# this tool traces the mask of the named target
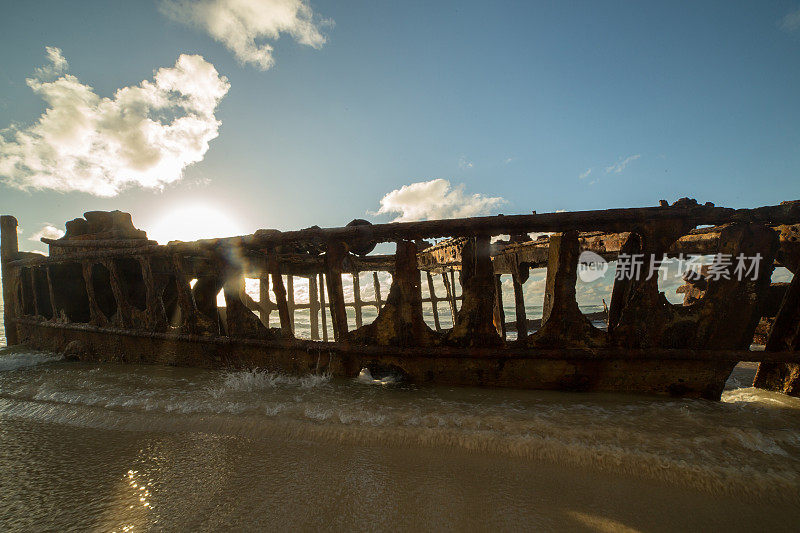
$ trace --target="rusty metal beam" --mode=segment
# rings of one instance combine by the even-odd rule
[[[576,230],[585,231],[623,232],[629,230],[633,225],[664,221],[680,220],[696,226],[705,225],[718,225],[735,222],[749,223],[756,222],[768,224],[794,224],[800,221],[800,202],[788,202],[775,206],[767,206],[751,209],[738,209],[715,207],[711,204],[699,205],[689,200],[682,200],[671,206],[615,209],[520,215],[477,217],[455,219],[324,228],[314,227],[296,231],[260,230],[251,235],[221,239],[202,240],[191,243],[173,243],[168,246],[178,251],[188,251],[211,248],[224,244],[254,249],[271,244],[319,243],[323,244],[330,241],[347,242],[388,242],[402,239],[414,240],[462,236],[466,237]]]

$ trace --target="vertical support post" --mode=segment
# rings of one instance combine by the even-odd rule
[[[106,317],[98,305],[94,289],[92,277],[93,263],[86,261],[82,261],[81,264],[87,298],[89,303],[90,317],[90,323],[101,326],[107,326],[112,318],[110,317]]]
[[[327,250],[325,256],[326,279],[331,308],[331,315],[334,332],[335,341],[343,341],[347,335],[348,329],[346,311],[341,276],[343,268],[342,264],[346,253],[346,249],[344,243],[332,241],[328,243]]]
[[[269,329],[269,323],[270,315],[273,309],[272,303],[269,294],[269,278],[267,274],[259,278],[259,305],[261,322]]]
[[[551,234],[549,243],[547,272],[542,321],[540,329],[528,338],[528,342],[538,347],[561,347],[570,343],[580,346],[594,346],[604,343],[606,339],[604,333],[596,329],[580,310],[576,298],[576,285],[579,253],[580,253],[578,232],[574,229],[566,232]]]
[[[454,292],[451,283],[450,279],[448,279],[448,274],[446,271],[442,273],[443,282],[445,287],[447,300],[451,311],[452,324],[455,324],[456,318],[456,309]]]
[[[522,339],[526,338],[528,334],[526,313],[522,283],[519,275],[512,274],[512,282],[514,291],[515,305],[515,313],[517,333],[517,338]]]
[[[38,310],[45,318],[49,315],[51,320],[55,315],[55,311],[52,300],[49,293],[49,286],[47,282],[47,270],[45,266],[35,268],[36,272],[35,272],[38,285],[39,286],[34,288],[38,306]],[[44,296],[44,291],[47,291],[47,297]]]
[[[209,272],[205,272],[197,275],[197,279],[192,290],[192,292],[197,310],[204,315],[210,320],[215,323],[219,322],[218,315],[217,300],[217,296],[222,287],[222,278],[217,274],[216,269],[213,269]]]
[[[57,306],[56,306],[54,285],[52,280],[52,276],[50,267],[49,265],[44,268],[46,268],[46,272],[48,288],[54,321],[59,319]]]
[[[431,299],[432,311],[434,322],[435,328],[437,332],[442,331],[439,318],[438,311],[438,299],[435,293],[434,282],[433,278],[430,272],[426,272],[427,279],[430,298]]]
[[[800,295],[800,275],[794,274],[792,281],[784,297],[779,311],[773,324],[764,351],[792,351],[796,352],[800,350]],[[780,392],[800,398],[800,362],[771,363],[763,362],[759,364],[753,384],[756,387]]]
[[[287,300],[287,295],[280,272],[277,259],[273,250],[267,250],[267,268],[270,274],[273,293],[275,297],[279,315],[281,332],[283,336],[292,336],[292,330],[291,322]]]
[[[109,272],[111,289],[114,297],[117,303],[119,317],[124,327],[129,327],[131,324],[131,307],[122,288],[122,284],[116,263],[112,260],[108,260],[105,265]]]
[[[8,263],[16,258],[18,251],[17,220],[14,216],[5,215],[0,218],[0,262],[2,270],[2,278],[4,309],[4,323],[7,345],[11,346],[19,343],[16,321],[17,312],[14,294],[14,277]]]
[[[268,276],[259,277],[259,302],[261,319],[265,326],[269,327],[269,316],[271,312],[271,306],[267,303],[269,299],[269,281]]]
[[[579,252],[578,234],[575,230],[562,233],[556,233],[550,236],[546,282],[543,306],[542,328],[546,323],[555,312],[560,320],[567,313],[570,319],[580,315],[576,301],[576,292],[575,288],[578,256]]]
[[[453,308],[455,314],[457,314],[458,310],[456,291],[455,270],[451,268],[450,273],[450,282],[452,290],[452,294]],[[454,322],[455,324],[455,317]]]
[[[607,317],[607,329],[610,335],[614,331],[621,317],[622,311],[627,304],[633,287],[634,281],[628,276],[619,276],[615,275],[609,309]],[[619,255],[630,257],[642,252],[642,244],[641,237],[635,233],[631,233],[626,241],[619,250]],[[618,260],[617,268],[618,270],[622,268]]]
[[[35,275],[36,266],[29,269],[30,286],[31,288],[33,306],[34,312],[34,316],[40,316],[37,294],[37,291]]]
[[[356,271],[352,274],[353,280],[354,305],[355,315],[355,325],[357,329],[362,327],[362,303],[360,291],[360,287],[359,272]]]
[[[217,322],[213,322],[208,318],[201,314],[197,310],[186,269],[184,258],[178,253],[174,253],[171,258],[175,281],[177,303],[180,310],[181,322],[180,327],[190,333],[214,333],[219,330]],[[230,335],[231,324],[236,322],[235,309],[232,312],[233,306],[228,306],[226,310],[228,333]]]
[[[495,303],[493,315],[493,320],[498,333],[504,341],[506,338],[505,316],[502,299],[502,292],[501,275],[495,274],[494,278],[495,282]]]
[[[397,305],[397,319],[394,325],[395,335],[400,345],[419,346],[431,343],[431,332],[424,321],[422,309],[421,278],[417,260],[418,246],[412,241],[397,241],[397,245],[395,257],[395,268],[392,286],[387,301],[387,308],[391,305]]]
[[[418,268],[417,245],[412,241],[400,240],[396,242],[395,264],[392,283],[385,304],[375,321],[362,329],[351,334],[350,341],[362,344],[405,346],[428,346],[436,343],[435,335],[425,322],[423,317],[421,283],[421,275]]]
[[[176,284],[178,305],[180,309],[182,326],[194,332],[197,328],[193,297],[189,284],[189,280],[186,274],[183,259],[179,254],[173,254],[172,258]]]
[[[310,322],[311,338],[313,340],[320,340],[319,323],[319,313],[320,307],[318,297],[318,293],[317,278],[315,274],[308,277],[309,289],[308,287],[309,301]]]
[[[152,331],[158,331],[166,329],[168,323],[165,310],[163,305],[159,298],[156,286],[156,282],[152,267],[152,260],[150,256],[142,255],[140,261],[142,275],[146,290],[147,322],[147,327]],[[48,267],[48,285],[52,286],[49,269]],[[54,317],[56,311],[54,307]]]
[[[294,294],[293,277],[291,274],[287,274],[287,284],[286,288],[287,296],[287,307],[289,318],[289,324],[293,335],[294,334],[295,322],[295,301]]]
[[[467,239],[462,250],[461,272],[462,304],[456,316],[456,322],[448,335],[447,342],[457,346],[493,346],[503,342],[494,324],[496,301],[496,280],[489,249],[489,236],[478,235]]]
[[[262,323],[244,302],[244,298],[248,298],[245,289],[245,279],[243,269],[236,262],[223,263],[221,270],[223,282],[222,287],[226,305],[226,315],[227,333],[229,337],[249,337],[262,338],[266,336],[267,330]],[[195,305],[195,316],[199,319],[210,322],[208,318],[198,312]]]
[[[328,341],[327,319],[326,310],[325,285],[326,286],[324,273],[319,273],[319,295],[321,316],[322,330],[322,337],[324,342]]]
[[[375,270],[373,273],[373,280],[375,297],[376,305],[377,312],[380,313],[381,308],[383,304],[381,293],[380,283],[379,281],[378,274]]]

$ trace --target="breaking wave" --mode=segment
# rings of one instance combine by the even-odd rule
[[[273,372],[269,372],[255,369],[240,371],[226,372],[221,387],[211,390],[212,395],[218,397],[228,392],[234,391],[245,392],[252,392],[261,390],[281,388],[293,388],[308,389],[321,386],[330,382],[331,374],[311,374],[300,377]]]
[[[327,375],[290,376],[256,370],[229,372],[169,368],[54,363],[40,368],[31,365],[56,359],[39,353],[25,358],[29,367],[0,374],[0,417],[111,430],[158,432],[199,432],[256,438],[275,437],[391,447],[429,447],[518,457],[657,480],[713,493],[734,493],[800,503],[800,400],[755,389],[736,389],[724,392],[722,402],[613,395],[416,387],[397,383],[391,387],[363,386],[380,380],[365,375],[359,380],[336,380]]]

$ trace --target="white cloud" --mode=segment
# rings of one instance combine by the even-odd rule
[[[320,32],[320,26],[331,22],[317,20],[310,6],[303,0],[161,0],[160,11],[177,22],[193,25],[207,32],[211,37],[231,50],[242,64],[250,63],[265,71],[274,65],[273,46],[262,41],[278,39],[282,33],[289,34],[299,43],[318,49],[326,42],[326,37]]]
[[[786,15],[782,18],[779,24],[780,28],[786,31],[794,31],[800,29],[800,9],[799,9]]]
[[[584,172],[579,175],[579,179],[584,179],[590,175],[592,171],[592,168],[589,168]]]
[[[47,59],[51,63],[35,70],[37,78],[42,79],[50,79],[65,73],[69,67],[67,60],[63,57],[62,52],[59,48],[47,46],[45,47]]]
[[[474,166],[472,161],[467,160],[463,155],[459,159],[458,164],[459,168],[464,169],[469,169],[473,167]]]
[[[65,231],[60,229],[49,223],[45,223],[43,227],[29,238],[30,241],[39,242],[41,238],[58,239],[65,235]]]
[[[611,165],[605,168],[605,173],[620,173],[632,162],[640,158],[642,156],[639,154],[635,154],[622,159]]]
[[[385,195],[380,201],[380,208],[374,215],[400,213],[393,221],[399,222],[476,216],[486,214],[507,202],[501,197],[489,197],[479,194],[465,194],[463,184],[452,187],[450,181],[443,179],[435,179],[430,181],[413,183],[392,191]]]
[[[51,189],[64,192],[79,191],[105,197],[117,195],[122,188],[135,185],[147,188],[158,188],[181,179],[185,167],[203,159],[212,139],[217,137],[220,124],[213,113],[230,86],[226,78],[219,75],[213,65],[198,55],[181,55],[173,67],[158,69],[152,81],[144,80],[139,85],[119,88],[111,98],[102,98],[72,75],[63,73],[68,65],[58,48],[47,48],[50,65],[36,70],[35,76],[26,80],[29,87],[46,102],[47,108],[35,124],[26,128],[12,127],[0,133],[0,176],[8,185],[22,189]]]

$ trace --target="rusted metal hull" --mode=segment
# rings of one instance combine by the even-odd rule
[[[327,373],[337,377],[355,378],[362,368],[371,368],[374,374],[394,371],[410,383],[467,386],[503,387],[523,389],[644,393],[718,400],[736,361],[715,359],[707,361],[675,358],[636,358],[621,352],[619,359],[607,355],[590,360],[571,357],[565,349],[565,359],[556,359],[551,351],[524,355],[499,348],[494,355],[486,355],[486,350],[470,356],[469,350],[452,349],[448,354],[409,355],[407,350],[390,347],[367,351],[340,345],[333,349],[328,343],[294,342],[281,343],[217,337],[213,339],[177,334],[149,334],[133,331],[19,320],[21,343],[32,348],[70,353],[69,343],[78,343],[81,348],[74,353],[82,361],[170,365],[209,368],[255,368],[292,374]]]
[[[63,238],[49,241],[50,257],[18,251],[16,218],[0,217],[0,250],[8,343],[61,351],[80,359],[222,368],[254,367],[292,373],[324,372],[351,378],[366,367],[377,376],[394,372],[415,383],[567,390],[638,392],[718,399],[729,373],[738,361],[763,361],[757,384],[794,395],[800,388],[798,330],[800,279],[795,278],[780,305],[769,305],[773,267],[779,263],[795,274],[800,267],[800,201],[752,209],[719,208],[686,198],[659,207],[473,218],[374,225],[358,220],[341,228],[311,228],[295,231],[262,230],[240,237],[155,245],[122,211],[90,212],[67,223]],[[618,262],[604,329],[598,328],[579,308],[576,290],[581,254],[587,251]],[[684,305],[671,304],[660,290],[656,270],[667,255],[717,253],[717,272],[686,278]],[[528,320],[523,286],[532,268],[547,267],[541,320],[535,325]],[[504,273],[513,279],[516,340],[508,339],[501,278]],[[770,323],[765,352],[748,351],[760,322]],[[295,311],[308,309],[311,341],[295,328]],[[297,301],[295,277],[308,279],[307,304]],[[394,242],[395,255],[367,255],[381,242]],[[362,297],[360,274],[372,275],[373,295]],[[640,258],[641,272],[627,276],[623,259]],[[442,325],[439,303],[449,306],[451,328]],[[378,273],[392,273],[388,293],[382,293]],[[259,301],[246,292],[247,279],[258,282]],[[368,324],[361,310],[374,306],[378,316]],[[352,278],[352,297],[345,299],[345,279]],[[433,276],[440,277],[445,294],[437,295]],[[271,312],[277,311],[280,327],[272,327]],[[528,232],[554,232],[533,239]],[[752,271],[739,270],[748,257]],[[448,237],[435,245],[423,239]],[[327,323],[333,326],[333,342],[329,342]],[[348,316],[352,309],[355,326],[352,330]],[[491,236],[510,236],[492,243]]]

